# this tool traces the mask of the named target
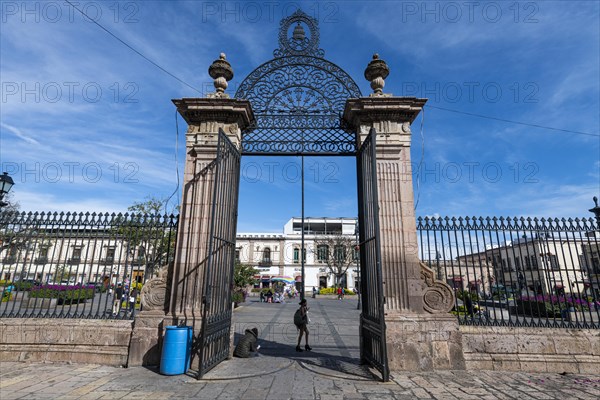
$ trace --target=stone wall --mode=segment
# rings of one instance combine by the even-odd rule
[[[25,319],[11,318],[2,318],[0,322],[0,361],[53,362],[65,362],[98,364],[114,366],[123,366],[127,364],[128,353],[132,330],[132,321],[104,320],[54,319],[43,319],[29,318]]]
[[[456,317],[449,315],[436,315],[428,314],[410,315],[388,314],[386,318],[386,337],[389,367],[393,371],[420,371],[443,370],[465,370],[465,364],[461,347],[462,343],[460,330]]]
[[[476,370],[483,369],[487,370],[537,372],[570,373],[598,373],[600,369],[600,330],[583,329],[543,328],[472,326],[459,326],[462,334],[463,350],[467,370]]]

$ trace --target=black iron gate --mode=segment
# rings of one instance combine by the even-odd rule
[[[357,168],[360,246],[360,261],[362,308],[360,323],[361,347],[361,361],[366,362],[381,372],[383,381],[389,381],[389,370],[387,357],[385,323],[384,314],[384,304],[379,233],[379,221],[378,214],[379,210],[377,188],[376,165],[376,153],[375,149],[376,133],[373,127],[357,153]]]
[[[230,349],[230,334],[232,311],[231,301],[234,264],[240,169],[240,153],[220,128],[219,133],[213,196],[208,254],[208,261],[205,273],[203,295],[203,310],[201,331],[199,341],[199,378],[227,357]]]

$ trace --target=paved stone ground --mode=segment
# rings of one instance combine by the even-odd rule
[[[247,359],[234,359],[225,361],[206,374],[203,379],[197,380],[192,375],[161,376],[156,369],[141,368],[118,368],[90,365],[0,363],[0,399],[163,399],[319,399],[324,400],[347,399],[600,399],[600,375],[595,376],[525,373],[506,373],[486,371],[450,371],[419,373],[395,373],[387,384],[378,381],[376,372],[358,364],[358,313],[355,300],[309,300],[311,311],[311,345],[314,351],[298,353],[294,351],[296,331],[291,322],[296,303],[281,304],[250,303],[235,312],[234,328],[237,335],[254,326],[259,327],[260,355]]]

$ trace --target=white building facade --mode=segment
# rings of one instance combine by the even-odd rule
[[[282,234],[262,233],[238,233],[236,243],[236,260],[243,264],[254,266],[259,272],[260,287],[269,287],[271,278],[279,276],[287,276],[296,281],[296,288],[300,291],[302,279],[302,256],[304,257],[305,279],[305,290],[310,291],[314,288],[327,288],[336,284],[335,274],[327,267],[327,262],[317,249],[318,245],[328,238],[333,236],[347,238],[348,243],[354,247],[357,239],[357,218],[308,217],[304,218],[304,251],[301,251],[302,245],[302,218],[293,217],[284,225]],[[355,256],[355,261],[350,264],[346,272],[340,281],[341,285],[349,289],[358,288],[359,282],[358,261]]]

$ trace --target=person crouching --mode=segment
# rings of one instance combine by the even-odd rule
[[[246,329],[245,334],[239,341],[234,350],[233,356],[241,358],[249,358],[251,352],[257,352],[260,347],[261,346],[257,346],[258,331],[256,327],[251,329]]]

